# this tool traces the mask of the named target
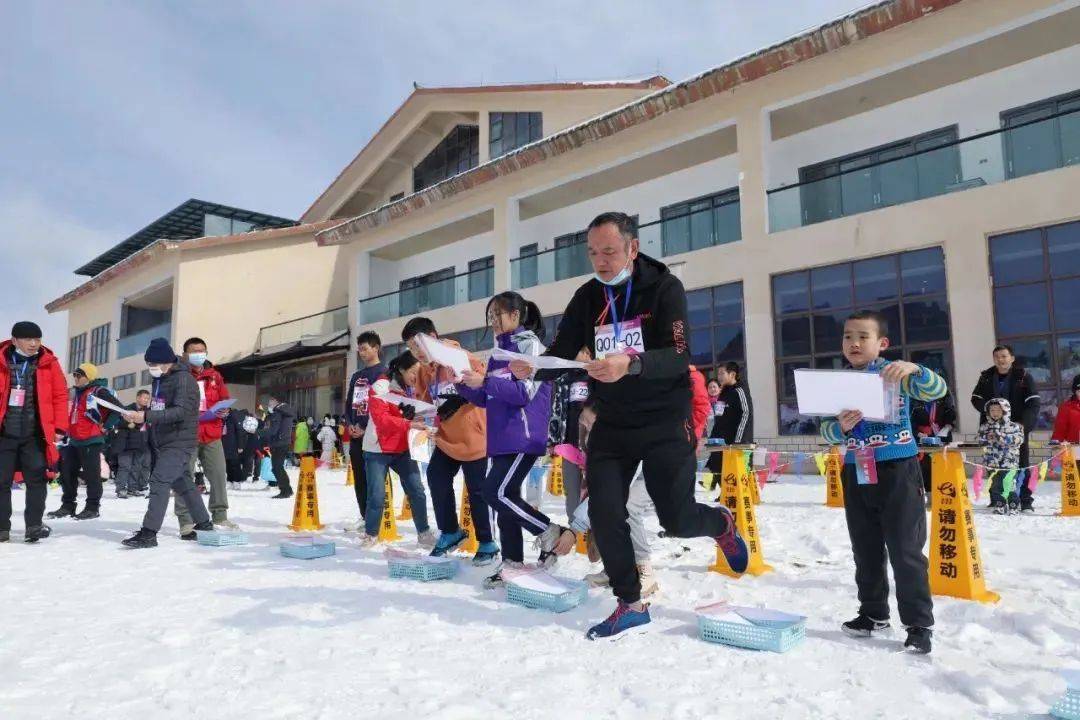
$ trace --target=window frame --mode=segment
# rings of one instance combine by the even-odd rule
[[[112,389],[119,391],[135,388],[135,372],[131,372],[112,377]]]
[[[86,361],[87,345],[87,333],[85,331],[77,335],[72,336],[69,340],[68,368],[70,372]]]
[[[733,360],[738,363],[743,370],[743,381],[748,377],[746,330],[746,309],[744,285],[742,280],[685,290],[689,302],[689,296],[707,291],[709,296],[708,312],[709,323],[701,325],[692,325],[688,312],[686,336],[690,345],[691,363],[708,379],[714,375],[716,368],[722,364]],[[716,333],[719,328],[729,328],[739,327],[742,337],[742,352],[738,357],[719,359],[718,350],[715,344]],[[717,290],[737,287],[740,306],[739,321],[719,321],[716,314]],[[710,364],[702,365],[692,361],[696,352],[691,339],[695,332],[707,331],[710,345]]]
[[[468,262],[468,301],[483,299],[492,295],[494,287],[494,254],[474,260]],[[484,281],[484,287],[479,287],[478,281],[482,277]]]
[[[1052,169],[1065,167],[1064,149],[1061,128],[1061,118],[1056,116],[1062,112],[1061,104],[1080,101],[1080,90],[1075,90],[1002,111],[999,115],[999,120],[1002,131],[1002,150],[1005,163],[1004,171],[1007,180],[1034,174],[1041,171],[1019,175],[1015,173],[1013,160],[1015,156],[1009,122],[1018,117],[1040,110],[1047,110],[1047,119],[1054,119],[1054,133],[1053,138],[1057,164]]]
[[[419,192],[479,165],[479,125],[459,124],[449,131],[423,159],[413,167],[413,192]]]
[[[97,366],[106,365],[109,361],[109,345],[111,337],[111,322],[107,322],[94,328],[90,331],[89,362]]]
[[[435,306],[431,304],[430,297],[426,292],[423,296],[425,301],[421,302],[421,295],[417,292],[415,308],[406,311],[404,307],[407,290],[421,290],[435,284],[455,279],[455,266],[451,266],[421,275],[399,280],[399,316],[403,317],[409,315],[450,306],[456,303],[451,286],[450,300],[447,304]]]
[[[741,218],[741,198],[738,185],[727,189],[660,207],[661,245],[664,258],[672,255],[740,241],[742,239],[740,226],[736,237],[726,240],[721,240],[717,222],[716,209],[732,205],[739,206],[739,214]],[[687,249],[676,253],[669,249],[670,221],[687,218],[702,212],[709,212],[711,224],[710,243],[694,248],[693,235],[693,222],[689,223],[688,234],[689,245]],[[693,205],[709,202],[708,208],[693,210]]]
[[[509,153],[543,137],[543,113],[538,111],[493,111],[488,113],[489,143],[489,157],[493,159]],[[517,128],[519,116],[526,116],[526,137],[522,138]],[[512,123],[514,128],[512,134],[507,133],[508,124],[507,118],[512,118]],[[508,134],[510,139],[507,143]]]

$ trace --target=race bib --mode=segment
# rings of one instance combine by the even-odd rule
[[[862,447],[854,451],[855,455],[855,465],[858,485],[875,485],[878,483],[876,466],[876,461],[873,447]]]
[[[369,391],[370,387],[366,379],[361,378],[353,388],[352,401],[352,406],[355,412],[360,415],[368,415],[368,405]]]
[[[200,412],[204,412],[208,409],[207,405],[206,396],[206,390],[205,381],[199,381],[197,384],[199,389],[200,399],[199,404],[199,408]]]
[[[8,404],[9,407],[22,407],[25,402],[25,389],[20,387],[10,389]]]
[[[589,390],[588,383],[583,381],[571,383],[569,399],[570,402],[583,402],[587,400],[589,396]]]
[[[617,340],[615,334],[615,329],[613,324],[602,325],[595,328],[595,354],[597,359],[602,359],[611,354],[625,354],[632,355],[646,352],[640,318],[634,318],[620,323],[621,337]]]
[[[150,410],[155,411],[165,411],[165,401],[162,399],[152,399],[150,406]]]

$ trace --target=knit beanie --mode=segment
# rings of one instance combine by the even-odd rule
[[[147,363],[160,364],[176,363],[177,357],[166,338],[159,337],[152,339],[144,355],[144,359]]]
[[[42,339],[42,330],[37,324],[30,321],[19,321],[14,324],[11,331],[11,337],[15,339]]]
[[[1077,373],[1073,378],[1072,382],[1071,389],[1074,394],[1080,389],[1080,373]]]

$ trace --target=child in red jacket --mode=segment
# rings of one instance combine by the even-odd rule
[[[1080,373],[1073,377],[1071,387],[1072,395],[1060,405],[1058,410],[1051,441],[1066,442],[1073,444],[1080,444]]]

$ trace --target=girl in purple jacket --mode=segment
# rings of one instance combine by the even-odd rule
[[[547,432],[551,403],[551,391],[549,382],[515,379],[509,370],[507,361],[491,358],[485,375],[467,370],[457,387],[459,394],[468,402],[487,409],[487,447],[490,465],[484,486],[484,494],[489,506],[497,513],[504,561],[496,573],[484,581],[485,588],[496,588],[504,585],[503,568],[520,568],[524,566],[522,528],[537,536],[540,548],[539,563],[546,568],[555,563],[554,547],[564,533],[574,534],[570,529],[552,523],[549,518],[522,498],[521,487],[538,458],[546,453]],[[544,331],[539,308],[515,292],[503,292],[493,297],[486,306],[487,321],[495,335],[497,348],[538,357],[545,349],[541,342]]]

